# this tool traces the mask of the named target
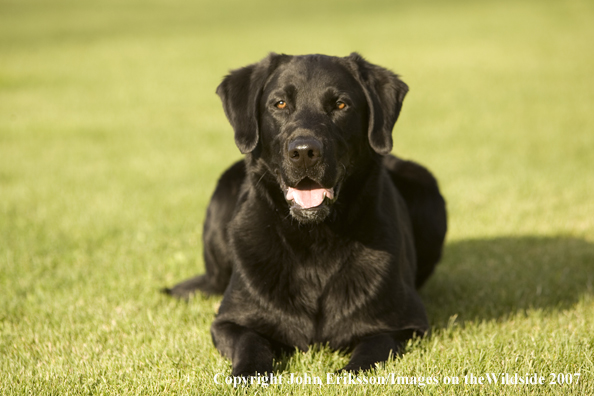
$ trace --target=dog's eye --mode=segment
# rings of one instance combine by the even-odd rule
[[[277,107],[279,109],[285,109],[287,105],[287,103],[285,101],[281,100],[275,103],[275,107]]]
[[[336,103],[336,108],[340,110],[342,110],[346,108],[346,104],[344,102],[338,101]]]

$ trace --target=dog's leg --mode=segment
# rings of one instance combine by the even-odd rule
[[[257,374],[271,373],[274,354],[273,347],[270,341],[256,332],[243,326],[238,325],[230,322],[215,322],[211,329],[212,337],[215,345],[222,355],[231,359],[233,368],[232,375],[246,377],[253,376]]]
[[[356,346],[351,357],[350,362],[340,371],[348,371],[355,372],[374,368],[375,363],[385,362],[390,357],[390,353],[397,354],[400,346],[398,342],[390,334],[380,334],[363,338]]]
[[[197,289],[208,295],[213,294],[220,294],[223,292],[216,289],[212,286],[212,281],[208,275],[204,274],[186,280],[177,284],[171,288],[165,288],[161,290],[163,292],[180,299],[186,300],[196,292]]]
[[[402,353],[408,340],[412,338],[415,334],[421,334],[413,329],[405,329],[391,334],[381,334],[364,337],[360,341],[355,347],[349,363],[341,371],[349,371],[354,372],[373,369],[376,363],[381,363],[387,361],[391,355],[396,356]]]
[[[447,229],[447,218],[445,201],[441,195],[437,182],[433,176],[426,168],[412,161],[406,161],[391,155],[384,157],[384,163],[392,180],[404,199],[408,208],[411,220],[415,242],[415,248],[417,256],[417,267],[416,284],[417,288],[421,287],[433,271],[440,258]]]

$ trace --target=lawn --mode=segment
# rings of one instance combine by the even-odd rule
[[[327,376],[345,364],[349,356],[320,346],[275,362],[283,384],[241,389],[248,394],[376,395],[389,394],[594,394],[594,50],[594,3],[588,0],[554,1],[325,1],[273,2],[255,1],[58,1],[0,0],[0,394],[75,395],[236,394],[224,381],[231,367],[212,345],[209,330],[220,298],[195,297],[188,304],[165,297],[158,290],[203,271],[201,232],[206,206],[219,174],[240,155],[214,89],[228,70],[259,60],[271,51],[293,54],[320,53],[343,56],[357,50],[369,60],[398,72],[411,88],[395,130],[395,154],[424,163],[437,175],[448,204],[450,226],[443,261],[422,291],[432,327],[431,336],[411,341],[404,355],[367,374],[366,380],[405,376],[416,384],[326,384]],[[498,376],[544,377],[544,384],[514,385],[488,384],[486,373]],[[291,374],[322,378],[323,385],[287,384]]]

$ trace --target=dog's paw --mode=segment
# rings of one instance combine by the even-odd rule
[[[379,367],[384,367],[383,363],[379,362],[369,363],[349,362],[346,366],[336,371],[337,374],[341,374],[348,373],[357,374],[375,369]]]
[[[354,365],[349,364],[344,367],[336,371],[336,374],[343,374],[347,373],[356,374],[366,370],[362,368]]]

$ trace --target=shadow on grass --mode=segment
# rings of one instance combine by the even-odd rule
[[[500,319],[528,309],[557,310],[568,308],[577,303],[582,295],[594,292],[594,244],[578,238],[526,237],[505,237],[501,238],[457,241],[447,244],[444,256],[435,273],[421,291],[432,325],[438,328],[447,326],[449,318],[457,314],[457,322]]]

